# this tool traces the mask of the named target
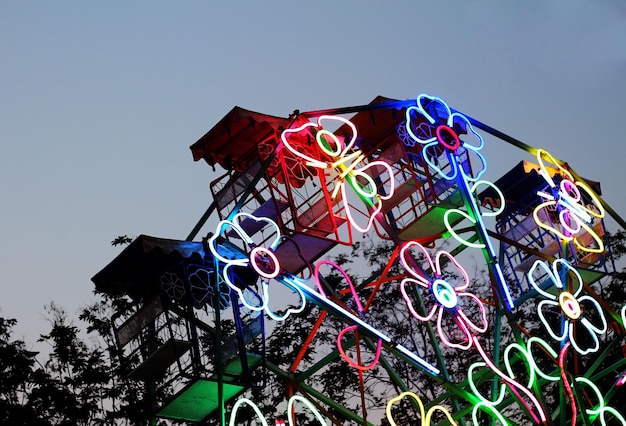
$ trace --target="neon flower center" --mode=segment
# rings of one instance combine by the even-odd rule
[[[267,279],[275,278],[280,273],[280,264],[273,252],[263,247],[255,247],[250,254],[250,262],[255,271],[261,276]]]
[[[438,303],[447,309],[451,309],[457,306],[458,298],[456,293],[450,284],[443,280],[438,279],[433,282],[432,287],[433,294]]]
[[[460,140],[457,134],[453,129],[446,125],[441,125],[436,128],[436,133],[438,141],[441,144],[446,148],[453,151],[457,150],[460,146]]]
[[[562,310],[566,317],[572,320],[578,319],[581,315],[581,308],[579,303],[576,299],[571,293],[567,292],[562,292],[559,296],[559,304]]]

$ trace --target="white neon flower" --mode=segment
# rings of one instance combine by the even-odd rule
[[[281,239],[280,230],[277,224],[269,218],[260,218],[247,213],[238,213],[232,219],[219,222],[215,234],[209,239],[209,247],[214,256],[224,264],[222,272],[223,278],[227,285],[236,292],[245,307],[254,311],[264,310],[273,320],[282,321],[292,313],[299,313],[305,308],[305,297],[301,290],[293,282],[296,277],[287,277],[282,275],[280,263],[274,252]],[[233,282],[231,278],[233,267],[250,267],[257,273],[261,280],[262,291],[260,297],[260,303],[254,304],[247,300],[240,285]],[[295,308],[288,308],[282,316],[277,314],[269,307],[269,288],[272,282],[276,285],[286,285],[298,294],[302,304]],[[268,239],[267,247],[256,246],[252,238],[243,228],[241,224],[245,219],[263,223],[259,229],[270,228],[273,232],[272,237]],[[228,250],[218,243],[218,239],[234,233],[252,249],[246,254],[236,249]],[[281,282],[274,282],[280,278]]]
[[[533,265],[528,273],[529,281],[536,291],[545,299],[540,302],[537,307],[539,317],[550,336],[554,339],[561,342],[568,338],[576,351],[582,355],[597,351],[599,347],[598,335],[607,332],[607,323],[600,304],[594,299],[587,295],[580,295],[583,288],[583,281],[577,270],[564,259],[556,259],[551,266],[546,261],[537,260]],[[596,310],[601,322],[600,327],[592,322],[581,306],[581,302],[588,302]],[[593,346],[585,348],[580,346],[581,329],[585,329],[593,341]],[[563,320],[556,325],[547,320],[546,313],[560,311],[560,316]],[[545,290],[541,284],[535,281],[535,276],[547,276],[551,283]],[[570,293],[561,279],[571,273],[573,289]],[[553,292],[548,292],[552,288]],[[576,326],[577,333],[574,332]]]

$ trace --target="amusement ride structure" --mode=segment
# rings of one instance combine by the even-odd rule
[[[402,101],[378,97],[366,105],[292,114],[284,119],[235,107],[191,147],[193,157],[225,172],[210,184],[213,201],[185,241],[139,236],[92,279],[98,291],[132,298],[135,309],[118,313],[112,320],[118,349],[129,370],[128,380],[145,381],[147,392],[155,397],[154,416],[167,419],[232,425],[252,421],[266,426],[269,421],[251,391],[263,392],[269,383],[281,383],[284,394],[281,424],[447,424],[626,425],[623,385],[626,368],[624,345],[626,308],[606,292],[617,272],[604,218],[609,215],[623,229],[626,224],[601,198],[599,183],[581,178],[573,169],[544,150],[527,145],[451,108],[440,98],[424,95]],[[517,146],[527,157],[494,183],[483,178],[487,165],[485,137]],[[334,398],[321,374],[340,365],[355,377],[351,393],[356,411]],[[335,254],[359,248],[364,240],[386,247],[376,259],[380,269],[366,264],[365,255],[351,259],[353,268],[371,273],[357,281]],[[300,317],[311,327],[293,326],[294,336],[279,354],[268,342],[282,326],[285,330]],[[390,310],[408,327],[395,327],[383,319]],[[316,345],[321,335],[330,331],[332,344]],[[483,266],[470,273],[478,257]]]

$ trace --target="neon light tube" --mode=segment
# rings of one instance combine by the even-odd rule
[[[523,386],[515,380],[501,372],[493,362],[489,358],[475,336],[473,336],[473,342],[475,347],[489,368],[497,375],[514,391],[514,388],[522,392],[532,403],[537,411],[537,415],[533,410],[521,397],[519,400],[526,408],[537,423],[546,423],[547,419],[546,415],[537,399],[530,390]]]
[[[393,398],[387,403],[385,412],[388,420],[391,426],[397,426],[391,412],[393,405],[398,402],[407,397],[414,399],[418,404],[420,411],[420,426],[430,426],[432,416],[435,411],[439,411],[445,415],[451,425],[458,426],[447,409],[440,405],[434,405],[426,412],[423,404],[419,396],[412,392],[404,392],[397,397]]]
[[[294,413],[295,411],[294,406],[296,402],[301,402],[312,412],[318,423],[322,426],[327,426],[326,420],[322,416],[321,414],[313,404],[305,398],[299,395],[294,395],[289,398],[287,406],[287,414],[289,426],[295,426],[296,424],[294,417]],[[236,401],[232,408],[228,426],[235,426],[238,412],[241,406],[245,404],[249,406],[254,411],[256,418],[260,421],[262,426],[268,426],[268,423],[258,406],[248,398],[242,397]],[[281,419],[277,419],[276,424],[280,424],[284,425],[284,421]]]

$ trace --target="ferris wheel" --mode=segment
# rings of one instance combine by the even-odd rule
[[[296,425],[298,412],[306,413],[309,422],[324,424],[520,424],[555,425],[626,424],[624,401],[626,310],[619,305],[621,290],[615,290],[616,265],[604,219],[608,214],[624,229],[626,224],[602,199],[599,183],[583,179],[571,167],[543,149],[531,147],[449,107],[443,99],[423,94],[412,100],[396,100],[378,97],[368,105],[295,113],[284,119],[235,107],[191,147],[194,158],[225,170],[210,186],[213,202],[184,242],[141,235],[93,279],[99,291],[127,295],[137,302],[136,309],[113,318],[118,347],[129,367],[130,379],[150,383],[157,418],[235,425],[244,415],[268,425],[267,410],[253,397],[276,385],[284,395],[284,415],[276,423]],[[520,148],[521,161],[494,182],[485,179],[490,143],[507,142]]]

